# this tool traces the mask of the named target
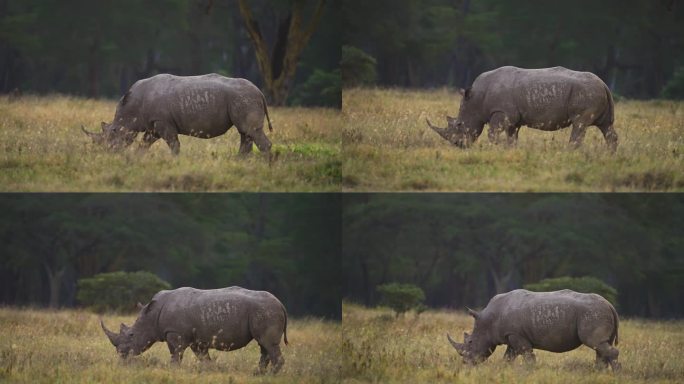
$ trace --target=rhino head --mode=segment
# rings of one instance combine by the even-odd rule
[[[101,122],[101,128],[102,132],[90,132],[83,126],[81,126],[82,131],[92,139],[93,143],[114,151],[121,150],[131,145],[137,136],[137,132],[117,124]]]
[[[157,340],[155,331],[153,327],[149,326],[150,322],[146,318],[149,311],[149,304],[144,306],[138,303],[138,307],[141,308],[141,312],[135,324],[130,328],[121,322],[119,333],[111,332],[105,325],[101,318],[100,323],[103,330],[110,341],[115,347],[120,357],[125,359],[130,356],[135,356],[140,354],[147,350]]]
[[[428,126],[436,132],[443,138],[452,144],[464,149],[469,147],[479,136],[482,132],[485,123],[479,121],[478,116],[475,112],[476,108],[472,99],[472,91],[469,89],[465,90],[460,90],[462,97],[458,117],[446,116],[447,124],[447,128],[441,128],[432,124],[429,119],[426,119]]]
[[[468,308],[469,314],[475,318],[476,323],[472,335],[464,331],[463,343],[458,343],[452,339],[447,332],[447,338],[450,343],[463,358],[464,363],[471,365],[475,365],[484,361],[494,352],[496,345],[491,342],[486,329],[486,325],[482,322],[480,313]],[[481,324],[478,324],[478,320],[480,320]]]

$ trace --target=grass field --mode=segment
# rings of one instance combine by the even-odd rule
[[[229,352],[210,351],[212,363],[200,363],[188,348],[180,367],[171,364],[168,349],[165,343],[158,343],[145,353],[126,362],[120,360],[113,347],[100,328],[97,315],[83,311],[67,311],[23,310],[0,308],[0,382],[39,383],[257,383],[318,383],[335,381],[339,374],[339,350],[341,335],[339,324],[315,319],[289,319],[287,333],[290,342],[288,346],[281,345],[286,363],[278,374],[254,375],[260,356],[259,346],[254,341],[242,349]],[[132,323],[134,316],[104,316],[105,322],[111,329],[117,329],[120,322]]]
[[[111,122],[116,108],[116,101],[101,101],[62,96],[37,97],[27,96],[11,103],[5,96],[0,99],[0,189],[4,191],[339,191],[341,179],[341,121],[339,111],[331,109],[293,108],[269,108],[274,130],[267,133],[273,144],[273,152],[279,154],[273,163],[256,154],[247,160],[238,158],[239,135],[234,127],[225,135],[209,140],[180,136],[181,154],[175,159],[164,141],[160,140],[146,153],[136,152],[137,143],[123,153],[109,153],[91,144],[89,139],[80,129],[81,123],[91,130],[99,130],[101,121]]]
[[[524,127],[520,131],[518,145],[512,148],[489,143],[486,130],[471,149],[461,150],[447,143],[425,124],[426,117],[440,127],[446,126],[445,115],[457,116],[460,99],[457,93],[445,90],[419,91],[388,89],[346,89],[343,93],[343,109],[344,121],[342,183],[346,191],[526,191],[684,191],[684,102],[660,101],[623,101],[616,104],[615,128],[619,136],[619,147],[614,156],[606,148],[603,137],[597,127],[589,127],[583,146],[577,150],[568,149],[570,128],[554,132],[545,132]]]
[[[681,351],[684,346],[684,321],[664,322],[624,319],[620,322],[619,339],[620,361],[623,369],[615,375],[609,370],[599,371],[594,368],[595,351],[583,346],[570,352],[559,354],[535,350],[537,361],[535,365],[527,366],[521,357],[511,364],[503,361],[504,346],[499,346],[494,353],[486,362],[474,367],[466,366],[446,338],[446,332],[461,340],[464,331],[471,332],[473,321],[465,312],[445,311],[427,311],[417,317],[412,312],[396,320],[390,310],[364,308],[356,305],[345,303],[343,307],[343,355],[342,376],[347,383],[361,382],[404,383],[426,382],[477,383],[593,383],[681,383],[684,379],[684,364],[681,357]]]

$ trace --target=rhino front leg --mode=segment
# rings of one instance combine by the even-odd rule
[[[138,149],[142,151],[145,151],[149,149],[151,145],[157,141],[160,138],[155,132],[151,131],[145,131],[142,142],[139,147]]]
[[[510,349],[512,349],[511,353],[516,355],[522,355],[526,363],[531,364],[535,363],[536,359],[535,355],[534,355],[531,343],[523,337],[516,335],[509,335],[508,338],[508,345]]]
[[[180,334],[172,333],[168,333],[166,339],[167,345],[169,350],[171,354],[171,362],[173,363],[180,364],[182,360],[184,351],[188,347],[188,343],[184,341]]]
[[[506,350],[504,355],[504,359],[509,362],[513,362],[516,359],[517,355],[512,347],[509,345]]]
[[[496,112],[491,116],[489,123],[490,127],[488,133],[489,142],[498,143],[501,132],[507,132],[508,139],[506,143],[511,144],[511,135],[510,131],[515,128],[508,116],[502,112]],[[517,133],[515,134],[516,138],[517,138]]]
[[[168,123],[160,121],[154,121],[154,127],[155,131],[167,144],[171,150],[173,155],[178,155],[180,150],[180,143],[178,139],[178,135],[177,130]]]
[[[202,362],[210,362],[211,360],[208,351],[208,347],[206,347],[197,343],[190,345],[191,349],[197,358]]]

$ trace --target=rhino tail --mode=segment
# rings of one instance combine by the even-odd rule
[[[267,103],[265,97],[262,92],[262,98],[263,102],[264,110],[267,120],[269,128],[269,131],[273,131],[272,125],[269,117]]]
[[[283,311],[285,320],[284,327],[284,341],[285,345],[288,345],[289,343],[287,337],[287,331],[286,333],[287,327],[287,312],[284,306],[282,307]]]
[[[610,305],[613,314],[614,322],[614,332],[612,336],[611,337],[611,343],[614,343],[617,347],[619,336],[618,338],[619,319],[618,315],[613,305]]]
[[[610,90],[607,85],[604,84],[604,86],[606,93],[608,101],[608,107],[603,117],[603,123],[609,123],[606,125],[613,125],[614,121],[614,100],[612,96],[612,92]]]

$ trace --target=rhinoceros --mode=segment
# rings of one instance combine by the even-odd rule
[[[166,342],[170,352],[172,362],[180,363],[185,349],[189,346],[200,361],[210,361],[208,352],[210,348],[223,351],[235,350],[244,347],[253,339],[259,344],[261,352],[259,371],[264,373],[270,361],[274,373],[280,370],[284,362],[280,348],[281,336],[287,346],[287,313],[283,304],[273,295],[264,291],[254,291],[235,286],[221,289],[203,290],[186,287],[173,290],[164,290],[157,293],[147,305],[139,304],[140,310],[137,320],[131,327],[121,324],[119,334],[108,330],[101,319],[101,327],[122,358],[141,354],[158,341]]]
[[[516,143],[520,126],[525,126],[546,131],[553,131],[573,125],[569,143],[575,148],[582,143],[588,126],[595,125],[600,129],[609,148],[613,151],[617,148],[618,137],[613,127],[614,119],[614,103],[610,90],[600,78],[590,72],[579,72],[560,67],[537,69],[526,69],[509,66],[505,66],[482,74],[476,78],[471,88],[459,91],[462,95],[458,117],[446,116],[448,125],[445,129],[435,126],[426,118],[427,124],[442,137],[458,147],[465,148],[471,145],[481,134],[486,123],[490,125],[489,140],[496,142],[500,133],[506,131],[509,144]]]
[[[613,345],[618,345],[618,332],[619,320],[616,310],[608,301],[599,295],[580,293],[569,290],[564,290],[549,292],[534,292],[520,289],[494,296],[482,311],[468,310],[475,320],[474,328],[472,334],[464,333],[464,343],[456,343],[447,332],[447,339],[468,364],[476,364],[485,360],[492,354],[498,345],[508,345],[503,358],[512,362],[518,355],[522,355],[528,363],[536,361],[532,349],[537,349],[555,352],[566,352],[585,344],[596,351],[596,366],[604,368],[609,365],[614,371],[620,368],[618,361],[619,351]]]
[[[230,78],[215,74],[182,77],[168,74],[161,74],[149,78],[137,81],[119,101],[113,121],[109,124],[101,122],[101,133],[89,132],[81,125],[82,130],[96,143],[117,150],[131,145],[139,133],[144,132],[140,149],[147,149],[161,137],[166,142],[175,156],[181,151],[178,135],[186,135],[201,138],[211,138],[222,135],[232,126],[236,126],[241,138],[239,152],[242,156],[251,153],[254,142],[261,152],[270,152],[271,143],[263,131],[263,121],[266,116],[271,132],[272,128],[264,95],[256,86],[247,80],[238,78]]]

